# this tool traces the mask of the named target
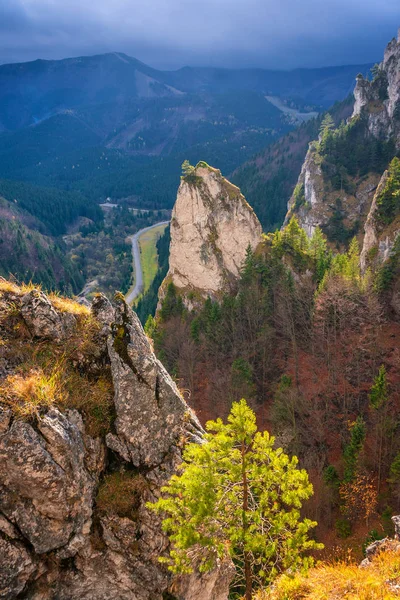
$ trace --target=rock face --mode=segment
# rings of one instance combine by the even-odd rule
[[[231,573],[225,565],[206,576],[190,576],[176,581],[157,559],[168,550],[168,538],[162,533],[160,519],[146,508],[146,502],[155,499],[181,460],[182,448],[187,440],[201,441],[203,431],[195,415],[186,404],[169,375],[154,355],[138,319],[121,297],[113,305],[104,297],[97,297],[93,303],[92,318],[96,324],[96,347],[90,347],[85,359],[77,362],[79,373],[92,360],[96,368],[89,369],[90,377],[96,379],[100,364],[111,372],[115,415],[111,429],[99,438],[88,434],[85,419],[78,410],[55,406],[38,410],[36,415],[27,419],[17,418],[7,404],[7,396],[0,396],[0,597],[9,600],[19,597],[35,600],[160,600],[167,597],[182,600],[227,600]],[[78,317],[59,312],[44,294],[27,294],[0,291],[0,324],[11,309],[20,321],[24,337],[14,340],[14,327],[4,327],[6,342],[0,355],[4,376],[11,376],[19,364],[10,361],[7,346],[51,343],[55,353],[75,341],[69,339],[64,323],[78,322]],[[99,490],[110,477],[125,475],[138,484],[133,509],[125,516],[111,503],[106,511],[98,506]],[[32,306],[31,296],[38,300],[38,314]]]
[[[308,151],[299,178],[298,187],[304,195],[300,205],[294,196],[288,201],[288,211],[284,223],[284,228],[288,223],[293,213],[296,213],[297,219],[310,238],[314,234],[315,228],[326,221],[326,208],[321,201],[324,191],[324,185],[323,178],[320,166],[315,159],[315,149],[311,146]]]
[[[137,316],[129,309],[125,303],[121,303],[116,310],[112,336],[108,339],[108,349],[111,362],[115,393],[116,418],[115,425],[116,434],[108,434],[107,439],[108,446],[120,453],[124,460],[128,460],[137,467],[155,468],[160,466],[168,455],[172,460],[181,443],[180,438],[185,434],[190,436],[191,440],[200,441],[202,428],[194,415],[182,400],[176,386],[151,350],[149,342],[143,334],[142,327]]]
[[[188,291],[198,291],[203,297],[214,296],[220,291],[229,287],[230,282],[238,276],[249,246],[254,250],[261,238],[262,228],[253,210],[248,204],[238,188],[223,178],[220,172],[203,163],[199,163],[192,174],[182,179],[173,211],[171,224],[170,267],[167,280],[173,282],[176,287]]]
[[[33,290],[22,297],[22,306],[21,310],[25,323],[33,336],[41,338],[57,340],[64,339],[69,331],[73,328],[75,321],[73,315],[67,313],[62,315],[56,311],[46,296],[41,291]]]
[[[288,203],[288,209],[283,226],[287,225],[292,216],[296,217],[300,225],[310,238],[315,231],[316,227],[327,228],[331,220],[340,214],[348,229],[355,228],[361,222],[365,222],[379,179],[375,174],[361,180],[354,194],[347,193],[343,191],[332,190],[321,168],[321,161],[315,144],[311,144],[306,156],[295,190]],[[340,195],[340,208],[337,204],[337,200]]]
[[[381,179],[374,195],[370,210],[364,226],[364,237],[362,249],[360,256],[360,263],[362,271],[366,271],[371,253],[376,248],[374,260],[376,261],[383,262],[389,258],[395,240],[399,232],[397,228],[391,228],[389,232],[386,228],[383,232],[376,219],[376,213],[378,208],[377,201],[381,192],[386,184],[389,172],[385,171]]]
[[[393,39],[386,48],[383,61],[379,66],[379,73],[372,82],[367,81],[361,77],[357,77],[354,93],[355,101],[353,113],[353,117],[361,117],[365,115],[368,121],[368,132],[375,137],[385,139],[393,136],[396,140],[398,148],[400,144],[400,60],[400,28],[399,30],[398,39]]]
[[[370,212],[375,210],[372,205],[375,192],[380,178],[373,170],[365,177],[352,177],[350,184],[337,186],[337,180],[343,181],[343,174],[333,165],[324,161],[324,154],[320,147],[319,141],[310,144],[296,188],[288,204],[285,226],[294,214],[310,238],[317,226],[325,228],[329,238],[329,228],[342,228],[342,233],[346,228],[350,238],[360,230],[368,218],[371,224]],[[399,40],[393,39],[386,48],[384,59],[374,77],[373,81],[367,81],[362,75],[357,76],[354,92],[354,108],[350,123],[357,126],[367,144],[373,139],[382,141],[393,140],[395,145],[400,149],[400,31]],[[373,238],[371,226],[366,224],[367,246]],[[335,187],[332,183],[334,177],[336,181]],[[344,181],[348,176],[344,172]],[[358,140],[357,144],[363,143]]]
[[[14,420],[8,429],[0,436],[0,470],[2,474],[0,486],[0,511],[18,530],[32,546],[36,554],[41,554],[62,548],[64,558],[74,551],[90,528],[96,479],[87,469],[85,463],[85,445],[79,426],[82,426],[79,414],[63,415],[57,410],[51,410],[38,421],[37,429],[30,424],[20,420]]]

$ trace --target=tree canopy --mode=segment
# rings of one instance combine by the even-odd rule
[[[308,537],[308,532],[316,523],[300,515],[301,504],[314,493],[306,471],[299,469],[297,457],[289,458],[281,448],[274,449],[275,439],[266,432],[258,432],[255,415],[244,399],[234,402],[226,424],[220,419],[207,423],[204,444],[189,443],[184,450],[183,461],[178,474],[172,476],[167,486],[163,488],[164,496],[149,507],[165,516],[162,526],[172,542],[169,557],[161,559],[168,564],[170,570],[177,573],[206,572],[214,568],[219,560],[223,560],[230,556],[236,568],[236,576],[233,586],[239,593],[245,592],[246,600],[251,598],[252,590],[273,580],[276,575],[286,569],[307,567],[313,560],[303,552],[323,547]]]

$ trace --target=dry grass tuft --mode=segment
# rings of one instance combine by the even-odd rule
[[[62,402],[64,398],[61,382],[60,371],[54,370],[50,375],[46,375],[41,368],[31,370],[25,376],[20,374],[11,375],[7,377],[0,387],[0,400],[5,404],[11,407],[15,416],[23,418],[38,416],[41,410]]]
[[[259,600],[336,600],[344,598],[348,600],[392,600],[400,597],[400,550],[388,550],[377,555],[369,566],[361,568],[356,564],[350,564],[343,562],[332,564],[323,563],[309,570],[307,574],[297,573],[291,576],[286,574],[280,577],[271,589],[258,593],[255,598]]]
[[[0,293],[12,293],[20,296],[25,294],[33,290],[41,290],[41,285],[30,282],[27,284],[22,284],[18,285],[18,284],[0,277]]]
[[[98,490],[97,503],[97,507],[100,512],[107,514],[116,514],[121,517],[126,517],[134,519],[141,502],[141,497],[147,488],[147,484],[143,476],[130,472],[114,472],[105,476]]]
[[[90,316],[91,313],[88,307],[75,301],[75,300],[69,298],[63,297],[55,293],[50,293],[48,296],[55,309],[59,311],[59,312],[70,313],[77,316]]]
[[[58,292],[47,293],[47,298],[49,298],[55,309],[60,312],[69,313],[79,316],[81,315],[86,316],[90,315],[90,309],[86,306],[79,303],[73,299],[61,296]],[[33,283],[23,284],[18,285],[15,283],[0,277],[0,295],[6,293],[10,293],[21,296],[33,290],[41,291],[41,286]]]
[[[32,419],[39,416],[42,411],[53,406],[60,408],[74,408],[80,411],[84,419],[87,433],[94,437],[106,434],[110,429],[115,417],[113,398],[113,388],[110,374],[107,369],[100,377],[89,377],[74,368],[72,358],[77,351],[78,345],[71,344],[66,354],[57,344],[46,341],[39,343],[24,344],[14,339],[12,344],[8,340],[0,349],[0,354],[21,362],[13,374],[0,381],[0,402],[10,407],[17,418]],[[89,343],[83,335],[79,348],[79,352]]]
[[[96,379],[92,380],[72,368],[64,356],[56,362],[52,361],[52,347],[43,345],[41,349],[36,349],[27,361],[21,364],[14,375],[10,375],[4,380],[0,382],[0,402],[10,407],[17,418],[31,419],[39,416],[42,411],[53,406],[60,408],[73,408],[79,410],[83,416],[87,433],[93,437],[104,435],[110,430],[114,418],[113,389],[109,376],[105,375]]]
[[[0,293],[12,293],[19,294],[20,292],[20,288],[15,284],[2,278],[0,278]]]
[[[55,406],[61,409],[74,408],[81,412],[85,422],[86,430],[91,436],[97,437],[110,431],[115,415],[110,369],[105,365],[100,367],[102,358],[99,354],[99,333],[102,326],[93,316],[88,308],[67,298],[63,298],[56,294],[49,294],[49,298],[57,311],[74,315],[76,324],[70,334],[68,340],[61,343],[49,340],[33,340],[21,315],[17,299],[5,298],[0,301],[0,358],[14,370],[6,379],[0,379],[0,403],[11,407],[16,418],[34,419],[51,406]],[[19,286],[0,278],[0,292],[11,292],[21,295],[34,286]]]
[[[73,358],[73,354],[78,352],[83,355],[91,355],[95,354],[98,347],[98,341],[97,337],[101,330],[101,324],[95,319],[91,313],[87,315],[83,314],[78,318],[77,326],[75,332],[72,336],[70,342],[70,350],[71,358]]]

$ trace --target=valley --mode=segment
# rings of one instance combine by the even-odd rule
[[[291,106],[287,103],[282,102],[279,97],[270,96],[266,96],[266,99],[284,113],[288,115],[294,123],[298,124],[309,120],[318,117],[318,112],[310,110],[311,111],[304,112]]]
[[[185,68],[174,72],[158,71],[126,55],[112,53],[59,61],[37,61],[20,65],[0,65],[0,176],[3,180],[0,192],[8,202],[16,202],[41,222],[41,232],[52,236],[51,243],[61,244],[65,226],[84,217],[94,221],[83,225],[83,236],[68,237],[69,257],[75,256],[67,269],[78,271],[73,282],[59,274],[43,277],[46,268],[38,256],[29,272],[23,273],[4,257],[1,273],[6,276],[13,274],[20,282],[29,277],[35,282],[76,293],[82,289],[82,279],[98,282],[98,290],[108,291],[114,287],[125,291],[130,285],[126,258],[121,249],[116,254],[104,237],[98,239],[98,247],[121,263],[120,279],[111,278],[105,287],[99,278],[99,260],[95,258],[94,245],[88,242],[103,231],[102,216],[97,207],[111,197],[114,203],[131,208],[157,211],[172,209],[178,185],[181,164],[187,159],[195,163],[200,159],[215,164],[227,175],[238,169],[257,152],[262,151],[295,127],[299,119],[308,118],[327,107],[331,102],[341,99],[351,90],[357,71],[368,71],[369,65],[297,71],[289,73],[258,70],[234,70]],[[279,196],[270,207],[268,216],[264,217],[265,206],[259,207],[250,195],[267,231],[283,221],[286,193],[277,192]],[[51,214],[47,207],[40,213],[40,208],[60,194],[78,206],[73,215]],[[129,230],[118,228],[113,234],[115,246]]]
[[[158,259],[156,249],[156,243],[158,239],[164,231],[170,221],[163,221],[140,230],[131,237],[133,261],[134,263],[133,272],[134,284],[131,290],[126,293],[126,302],[130,305],[135,301],[140,294],[146,293],[154,279],[158,266]]]

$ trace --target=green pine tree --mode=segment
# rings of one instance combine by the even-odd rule
[[[325,150],[325,147],[332,133],[335,128],[335,124],[331,115],[328,112],[324,117],[321,124],[320,129],[320,150],[323,151]]]
[[[381,365],[378,374],[374,379],[374,383],[369,394],[369,398],[371,405],[374,409],[378,409],[385,404],[388,399],[388,387],[387,383],[386,370],[384,365]]]
[[[319,549],[323,546],[308,538],[308,531],[317,524],[300,516],[301,504],[313,494],[306,471],[298,469],[296,457],[290,458],[280,449],[274,449],[274,439],[266,432],[258,432],[254,413],[243,399],[234,403],[226,424],[220,420],[208,422],[204,445],[191,443],[186,446],[179,474],[173,475],[167,486],[163,488],[164,496],[149,507],[165,516],[163,523],[164,531],[169,535],[172,545],[169,557],[161,560],[169,565],[170,570],[177,573],[206,572],[215,567],[217,560],[223,560],[229,554],[233,561],[237,571],[236,588],[244,592],[246,600],[251,600],[252,590],[273,580],[279,572],[291,568],[307,567],[313,560],[303,555],[304,551]]]
[[[195,171],[195,167],[194,166],[190,164],[188,160],[185,160],[182,164],[182,177],[185,178],[193,176]]]
[[[351,434],[349,443],[346,446],[344,450],[344,474],[343,481],[347,483],[353,480],[357,470],[359,458],[364,446],[366,435],[366,427],[364,419],[359,415],[356,420],[351,424],[350,429]]]

